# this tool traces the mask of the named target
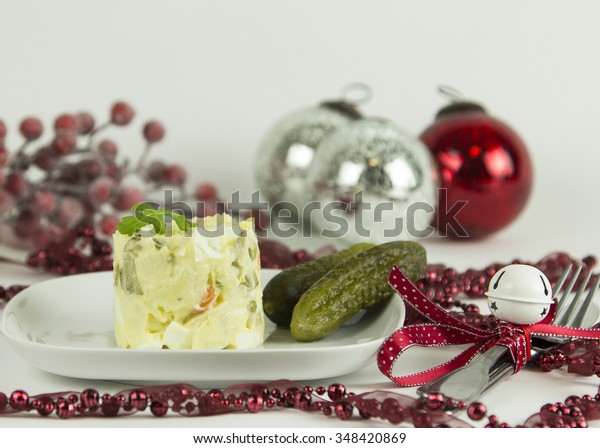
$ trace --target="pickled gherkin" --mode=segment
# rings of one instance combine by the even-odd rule
[[[347,249],[282,271],[267,283],[263,291],[263,308],[266,315],[273,322],[281,326],[289,327],[293,310],[300,298],[311,286],[333,268],[362,251],[374,247],[373,243],[358,243]]]
[[[371,307],[392,295],[393,291],[387,283],[388,276],[394,264],[398,265],[411,281],[416,281],[424,273],[427,261],[425,248],[418,243],[410,241],[396,241],[382,244],[361,252],[334,267],[310,287],[302,296],[294,308],[291,323],[291,334],[297,341],[307,342],[321,339],[341,327],[344,322],[362,309]]]

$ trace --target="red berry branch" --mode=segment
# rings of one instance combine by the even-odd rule
[[[43,143],[44,126],[37,117],[25,117],[18,127],[23,140],[16,150],[9,152],[5,145],[6,125],[0,119],[0,241],[15,243],[22,247],[44,248],[72,237],[73,231],[83,225],[96,230],[102,235],[109,236],[114,232],[120,213],[129,210],[131,206],[148,198],[151,193],[162,189],[173,188],[179,192],[178,200],[188,199],[185,194],[186,170],[180,165],[157,160],[147,161],[153,146],[165,138],[165,128],[159,121],[151,120],[142,125],[142,134],[145,144],[136,163],[122,157],[118,144],[111,140],[100,138],[101,131],[113,126],[123,127],[131,124],[135,114],[133,108],[125,102],[117,102],[112,106],[108,119],[99,125],[93,116],[86,112],[59,115],[54,121],[50,137]],[[217,212],[217,191],[211,184],[201,184],[196,189],[195,199],[203,201],[206,214]]]
[[[93,116],[86,112],[60,115],[54,120],[49,138],[43,143],[44,125],[37,117],[26,117],[20,122],[19,132],[24,141],[13,151],[9,152],[5,144],[7,132],[5,124],[0,119],[0,243],[7,243],[35,250],[28,257],[27,264],[59,274],[69,274],[111,269],[111,245],[106,241],[113,234],[122,212],[127,212],[132,206],[163,190],[175,190],[173,201],[188,201],[195,215],[202,217],[228,211],[226,203],[219,197],[215,186],[210,183],[201,183],[194,187],[188,196],[186,189],[187,173],[184,167],[159,159],[149,160],[153,147],[165,138],[165,128],[158,120],[147,121],[141,128],[144,145],[136,161],[129,160],[116,142],[101,137],[100,133],[110,127],[123,127],[132,124],[135,113],[132,107],[124,102],[115,102],[106,121],[98,124]],[[315,258],[304,251],[291,251],[283,244],[260,239],[263,267],[282,268]],[[242,218],[254,216],[256,230],[260,235],[269,225],[269,219],[260,209],[242,211]]]

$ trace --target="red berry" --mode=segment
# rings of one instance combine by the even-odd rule
[[[39,215],[44,216],[48,214],[54,210],[56,203],[56,199],[55,195],[51,191],[45,190],[38,190],[34,195],[32,206],[33,211]]]
[[[104,140],[98,144],[98,149],[103,156],[108,159],[114,159],[116,156],[118,152],[118,148],[116,144],[112,141],[110,140]]]
[[[120,126],[124,126],[128,124],[132,121],[134,114],[134,110],[127,103],[123,102],[116,102],[112,107],[110,117],[113,124]]]
[[[29,185],[26,179],[23,174],[16,172],[8,175],[6,181],[6,188],[15,198],[19,199],[25,197],[29,192]]]
[[[187,175],[186,170],[180,165],[175,164],[166,167],[164,171],[164,178],[166,183],[171,184],[177,185],[181,185],[185,182]]]
[[[214,201],[208,201],[198,203],[196,209],[196,213],[198,217],[204,217],[211,216],[215,215],[218,211],[218,204]]]
[[[100,224],[100,229],[103,234],[107,236],[111,236],[115,233],[117,225],[120,220],[117,216],[109,215],[110,216],[105,216],[101,219]]]
[[[122,172],[121,169],[117,164],[113,163],[107,163],[106,167],[105,168],[105,174],[110,177],[116,179],[120,179],[123,177],[121,176]]]
[[[43,147],[36,152],[33,159],[33,163],[41,169],[46,171],[51,170],[55,166],[58,161],[56,155],[51,147]]]
[[[3,121],[1,119],[0,121],[0,142],[2,139],[3,141],[6,136],[6,127]]]
[[[9,156],[8,152],[6,148],[0,144],[0,169],[3,168],[8,165],[9,157]]]
[[[79,162],[78,167],[81,177],[86,180],[92,180],[98,177],[102,172],[102,167],[101,163],[97,160],[93,159],[87,159]]]
[[[56,214],[56,220],[59,225],[63,227],[70,228],[76,225],[80,221],[84,214],[84,209],[81,203],[77,199],[69,197],[65,197],[60,203],[57,209]]]
[[[79,171],[76,164],[70,164],[64,163],[59,166],[60,174],[56,178],[57,182],[68,184],[77,184],[81,182],[80,175]]]
[[[116,209],[122,211],[129,210],[134,205],[143,201],[144,199],[144,195],[140,189],[135,187],[123,187],[117,194],[117,196],[113,204]]]
[[[55,224],[51,224],[42,227],[41,226],[33,236],[33,241],[37,249],[47,247],[51,243],[57,242],[62,239],[65,233],[63,229]]]
[[[217,194],[215,186],[209,183],[202,183],[197,186],[195,191],[195,195],[197,199],[202,200],[208,200],[216,198]]]
[[[42,123],[38,118],[32,117],[28,117],[23,119],[20,125],[20,131],[23,136],[26,140],[31,141],[38,139],[42,135],[43,131],[43,127]]]
[[[80,112],[77,116],[78,126],[77,130],[80,135],[84,135],[89,134],[93,130],[95,125],[95,121],[92,115],[86,112]]]
[[[147,170],[147,174],[150,180],[154,182],[164,182],[164,177],[166,166],[163,162],[159,161],[154,161],[148,166]]]
[[[79,126],[77,118],[75,116],[68,114],[62,114],[55,120],[54,125],[54,129],[59,133],[65,132],[70,133],[74,133],[78,131]]]
[[[11,210],[14,205],[14,199],[12,195],[4,189],[0,189],[0,214],[5,213]]]
[[[98,204],[103,204],[109,202],[112,196],[113,190],[115,186],[115,182],[111,178],[103,176],[92,182],[89,189],[88,196],[91,201]]]
[[[156,121],[150,121],[143,127],[143,135],[147,142],[151,143],[155,143],[161,141],[164,137],[165,133],[165,129],[163,125]]]
[[[75,150],[77,141],[75,135],[70,133],[64,133],[56,136],[52,143],[52,148],[55,154],[60,156],[68,154]]]
[[[40,225],[40,219],[33,211],[29,210],[21,211],[16,220],[15,224],[13,228],[15,234],[22,238],[27,238],[33,235],[38,229]]]

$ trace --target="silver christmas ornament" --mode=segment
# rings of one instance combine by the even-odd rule
[[[419,140],[388,120],[380,118],[366,118],[349,123],[335,131],[318,146],[307,178],[304,217],[318,234],[326,237],[341,238],[350,243],[365,240],[380,243],[396,239],[409,239],[426,236],[432,232],[430,224],[436,204],[437,172],[429,151]]]
[[[317,147],[321,141],[339,128],[354,120],[361,118],[357,105],[368,101],[372,94],[370,87],[361,83],[353,83],[345,87],[341,93],[341,99],[322,103],[318,105],[297,110],[284,117],[268,132],[260,146],[257,156],[256,175],[262,198],[267,200],[272,207],[281,202],[292,202],[300,211],[304,204],[306,184],[306,177],[311,168],[312,161]],[[292,206],[289,211],[294,211]]]
[[[278,122],[268,133],[260,146],[257,158],[256,176],[262,197],[268,201],[271,207],[283,201],[290,202],[300,209],[303,207],[305,180],[313,160],[316,148],[322,140],[340,127],[359,116],[355,109],[344,103],[324,103],[317,106],[304,108],[291,113]]]

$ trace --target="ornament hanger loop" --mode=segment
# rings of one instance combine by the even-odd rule
[[[465,95],[460,91],[452,87],[444,85],[438,86],[438,91],[443,95],[449,98],[454,103],[464,102],[466,99]]]
[[[347,85],[342,89],[341,94],[342,100],[348,103],[356,105],[364,104],[370,101],[373,95],[373,91],[371,87],[365,83],[360,82],[356,82]]]

